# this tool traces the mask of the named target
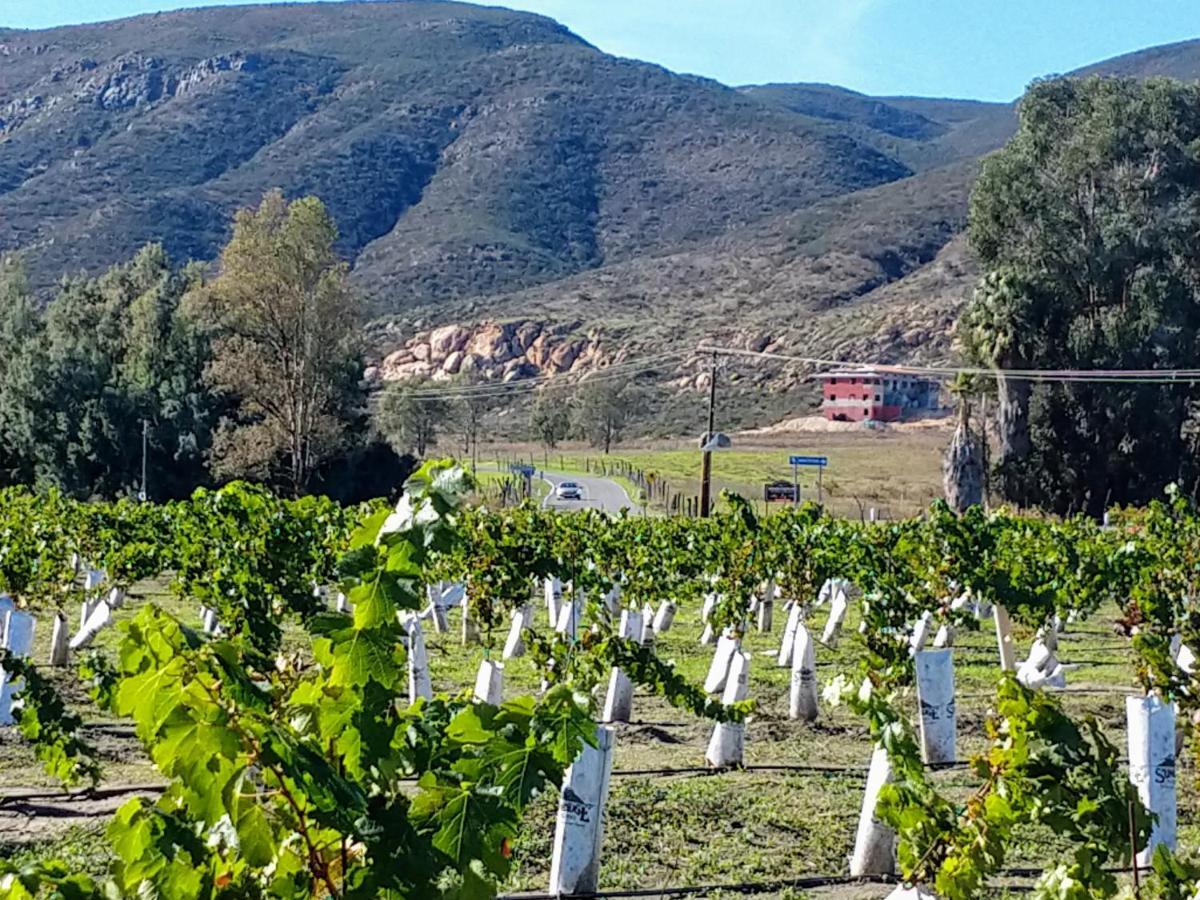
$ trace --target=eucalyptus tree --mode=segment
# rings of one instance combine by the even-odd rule
[[[315,469],[344,449],[343,431],[364,405],[359,383],[362,368],[358,344],[359,304],[347,281],[348,267],[336,254],[337,228],[320,199],[308,197],[288,203],[279,190],[268,193],[257,209],[242,209],[235,217],[232,237],[220,255],[218,277],[193,293],[190,308],[208,328],[213,344],[213,356],[205,376],[210,385],[233,400],[237,410],[215,438],[213,453],[217,475],[261,478],[285,486],[292,494],[304,494]]]
[[[1163,79],[1070,78],[1036,82],[1020,102],[1018,132],[1006,147],[985,161],[971,200],[969,238],[986,271],[960,326],[966,355],[979,364],[1006,369],[1147,369],[1191,366],[1200,347],[1200,305],[1196,301],[1200,217],[1200,86]],[[1144,502],[1176,478],[1191,486],[1196,479],[1189,425],[1191,392],[1187,385],[1036,382],[1002,376],[999,387],[997,487],[1008,501],[1099,515],[1109,502]]]

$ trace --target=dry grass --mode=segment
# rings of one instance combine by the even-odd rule
[[[828,456],[829,464],[821,478],[825,503],[834,514],[859,518],[874,506],[884,518],[916,515],[941,494],[941,456],[949,437],[949,429],[929,428],[917,430],[893,430],[735,437],[733,449],[713,454],[713,491],[729,490],[754,501],[762,510],[763,483],[793,478],[788,458],[791,454]],[[694,443],[676,440],[644,445],[630,442],[607,455],[574,444],[549,452],[530,444],[495,445],[487,449],[484,459],[531,459],[537,466],[575,472],[623,462],[667,480],[671,490],[693,497],[699,493],[700,455]],[[817,498],[817,470],[805,469],[799,473],[803,498]]]

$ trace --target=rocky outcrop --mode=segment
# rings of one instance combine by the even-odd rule
[[[204,90],[228,73],[253,72],[263,68],[262,58],[251,54],[235,53],[213,56],[186,67],[173,66],[163,59],[136,52],[127,52],[102,64],[88,56],[54,67],[49,75],[38,81],[33,92],[0,105],[0,134],[11,133],[26,122],[69,101],[85,105],[95,105],[106,111],[130,110]]]
[[[138,53],[128,53],[99,68],[90,60],[79,68],[81,72],[96,72],[82,82],[74,97],[85,102],[92,102],[105,109],[125,109],[155,102],[166,97],[181,96],[203,88],[227,72],[254,71],[261,67],[257,57],[237,53],[220,55],[205,59],[186,69],[173,69],[160,59]],[[63,72],[54,73],[61,79]]]
[[[619,359],[621,355],[611,356],[603,346],[598,332],[579,333],[579,323],[550,323],[534,320],[522,320],[503,323],[489,320],[472,325],[450,324],[419,332],[385,355],[373,374],[376,380],[386,381],[420,379],[444,380],[456,377],[468,377],[474,380],[505,382],[547,374],[581,373]]]

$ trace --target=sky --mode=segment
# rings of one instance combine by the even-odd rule
[[[708,76],[729,84],[776,82],[827,82],[872,94],[959,97],[1006,101],[1016,98],[1033,77],[1063,72],[1143,47],[1200,37],[1197,0],[512,0],[498,5],[550,15],[605,52],[655,62],[676,71]],[[41,28],[197,5],[233,5],[231,0],[0,0],[0,26]]]

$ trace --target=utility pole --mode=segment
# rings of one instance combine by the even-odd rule
[[[710,513],[711,499],[711,450],[702,450],[700,508],[699,513],[700,517],[708,517]],[[717,355],[714,350],[710,366],[710,385],[708,405],[708,417],[707,430],[703,439],[702,446],[707,445],[712,439],[715,429],[715,398],[717,363]]]
[[[144,502],[149,500],[147,484],[147,455],[148,433],[148,419],[142,418],[142,448],[141,481],[140,499]]]
[[[989,501],[988,490],[990,478],[989,460],[988,425],[988,398],[985,393],[981,399],[980,428],[981,466],[983,475],[982,492],[982,504],[985,512],[989,510]]]

